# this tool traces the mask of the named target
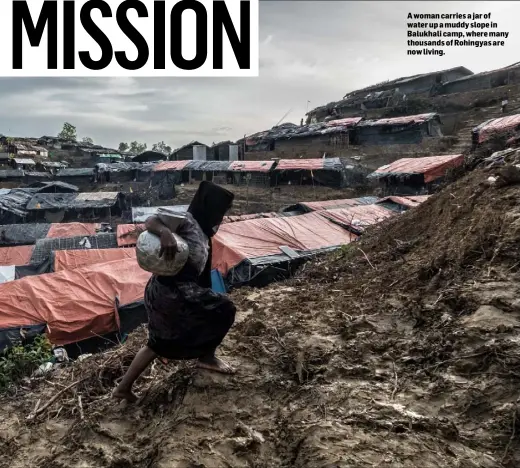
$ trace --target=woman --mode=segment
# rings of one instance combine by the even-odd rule
[[[186,264],[176,276],[170,277],[153,275],[146,287],[144,301],[148,316],[149,339],[147,345],[138,352],[121,382],[114,392],[114,397],[134,402],[137,398],[132,391],[133,383],[156,357],[174,360],[198,359],[198,367],[223,373],[234,373],[233,369],[217,357],[215,351],[234,323],[236,308],[227,296],[215,293],[211,288],[211,240],[232,204],[234,195],[230,192],[212,183],[203,180],[190,205],[183,221],[176,231],[189,245],[189,255]],[[176,243],[171,231],[156,215],[147,220],[146,229],[161,238],[161,256],[169,260],[173,259],[176,253]]]

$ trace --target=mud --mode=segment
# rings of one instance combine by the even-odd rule
[[[520,463],[520,432],[518,406],[520,379],[520,314],[519,287],[520,186],[511,183],[501,186],[485,185],[489,173],[478,170],[451,185],[419,207],[370,230],[360,242],[305,266],[293,280],[260,290],[242,289],[232,294],[238,307],[237,321],[219,353],[239,370],[230,377],[195,370],[190,363],[164,365],[157,362],[137,384],[141,402],[134,406],[113,402],[110,392],[147,336],[145,330],[136,331],[123,346],[55,371],[40,380],[27,381],[15,394],[0,401],[0,467],[82,468],[86,467],[209,468],[311,467],[474,468],[517,467]]]

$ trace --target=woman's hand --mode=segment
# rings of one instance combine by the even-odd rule
[[[169,229],[162,229],[160,236],[161,248],[159,254],[160,257],[162,257],[167,261],[171,261],[174,259],[177,252],[177,243],[172,233]]]

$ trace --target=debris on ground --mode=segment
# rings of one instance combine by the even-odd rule
[[[41,377],[29,379],[12,395],[1,398],[0,449],[4,455],[0,468],[42,467],[253,468],[391,467],[396,468],[511,468],[520,466],[520,341],[517,335],[520,327],[520,186],[515,176],[505,184],[486,184],[488,177],[504,180],[503,167],[475,170],[418,206],[367,230],[361,241],[306,265],[294,279],[262,289],[242,289],[232,293],[238,308],[236,324],[219,351],[239,372],[231,377],[195,369],[192,363],[154,363],[136,385],[140,400],[136,406],[114,401],[110,394],[140,347],[147,341],[145,328],[132,333],[125,343],[77,363],[65,363]]]

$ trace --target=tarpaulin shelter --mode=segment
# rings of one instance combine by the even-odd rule
[[[229,223],[237,222],[254,219],[283,217],[285,215],[283,213],[267,212],[265,213],[255,213],[251,214],[239,215],[225,216],[223,220],[222,224]]]
[[[358,123],[353,130],[353,143],[359,145],[407,144],[418,144],[422,142],[424,138],[431,137],[442,137],[440,116],[435,113],[427,113],[415,115],[373,120],[365,120]]]
[[[95,178],[95,173],[94,168],[63,168],[54,176],[56,180],[67,183],[82,187],[86,187],[93,183]]]
[[[187,160],[183,160],[181,161],[163,161],[154,165],[152,170],[155,172],[168,171],[180,171],[191,161]]]
[[[278,275],[288,271],[293,264],[298,264],[309,255],[325,250],[336,248],[341,245],[348,244],[358,237],[314,212],[300,216],[249,220],[240,222],[223,224],[213,239],[213,267],[219,270],[225,278],[228,285],[235,285],[247,283],[254,281],[271,281]]]
[[[373,196],[345,199],[326,200],[318,201],[302,202],[288,207],[283,210],[285,212],[293,212],[306,213],[314,211],[348,207],[362,205],[370,205],[376,203],[380,198]]]
[[[182,170],[182,172],[187,172],[187,181],[200,181],[204,180],[213,181],[214,176],[223,176],[227,178],[227,173],[230,165],[230,161],[220,161],[194,160],[187,163]]]
[[[0,266],[20,266],[29,264],[31,261],[31,255],[32,257],[34,246],[15,246],[13,247],[0,247]]]
[[[234,185],[271,186],[271,171],[275,163],[274,161],[233,161],[229,166],[229,170],[231,174],[232,181]]]
[[[40,332],[46,330],[51,343],[58,345],[65,345],[88,339],[94,336],[101,336],[119,329],[121,322],[115,302],[124,305],[142,300],[145,286],[150,277],[150,273],[146,272],[139,267],[135,259],[130,258],[122,260],[88,266],[81,268],[25,278],[0,285],[0,350],[7,348],[22,338],[22,333],[36,329]]]
[[[385,207],[394,211],[401,212],[414,207],[418,206],[425,201],[431,196],[427,195],[424,195],[422,196],[393,196],[385,197],[378,201],[377,204]]]
[[[317,158],[313,159],[281,159],[277,164],[273,171],[275,176],[275,185],[289,184],[296,185],[318,185],[339,188],[345,186],[345,168],[340,158]]]
[[[489,140],[493,135],[502,136],[508,138],[514,135],[514,133],[520,130],[520,114],[516,114],[514,115],[506,116],[499,118],[487,120],[472,130],[473,144],[481,144]]]
[[[42,218],[49,220],[64,221],[78,215],[84,218],[88,218],[114,215],[120,214],[123,208],[124,198],[120,192],[101,192],[87,193],[83,192],[78,194],[70,193],[39,193],[34,195],[27,205],[26,209],[34,218],[38,219]]]
[[[79,191],[79,189],[77,186],[63,182],[57,181],[49,181],[51,182],[44,181],[36,182],[29,187],[37,189],[36,193],[75,193]]]
[[[445,176],[448,170],[462,166],[464,162],[464,156],[461,154],[453,155],[433,156],[418,158],[403,158],[381,167],[368,176],[369,178],[382,179],[396,177],[401,179],[416,176],[415,179],[421,184],[427,184]]]
[[[258,172],[265,173],[270,172],[274,164],[274,161],[234,161],[230,163],[228,170],[232,172]]]
[[[5,224],[10,224],[25,221],[28,216],[28,213],[26,207],[29,202],[36,193],[36,189],[26,188],[17,188],[15,189],[11,189],[8,193],[0,194],[0,223]]]
[[[134,162],[118,162],[116,163],[98,163],[95,167],[95,173],[96,181],[100,183],[109,182],[145,181],[150,180],[154,164]]]
[[[344,208],[324,210],[315,213],[349,230],[358,235],[362,234],[367,227],[378,223],[396,214],[395,212],[379,205],[371,204],[373,205],[361,205]]]
[[[73,222],[69,223],[55,223],[51,224],[48,232],[45,238],[63,238],[79,236],[88,236],[95,235],[97,231],[100,227],[100,224],[96,223],[86,223]]]
[[[54,257],[54,271],[57,272],[64,270],[71,270],[86,267],[86,266],[131,258],[136,258],[136,253],[135,248],[116,248],[112,249],[100,249],[78,250],[66,250],[56,251]]]
[[[46,237],[52,224],[44,223],[39,224],[33,223],[27,223],[25,224],[18,224],[0,225],[0,246],[32,245],[38,240]]]
[[[121,224],[117,226],[117,242],[119,247],[133,246],[136,245],[139,236],[145,229],[145,224]]]

